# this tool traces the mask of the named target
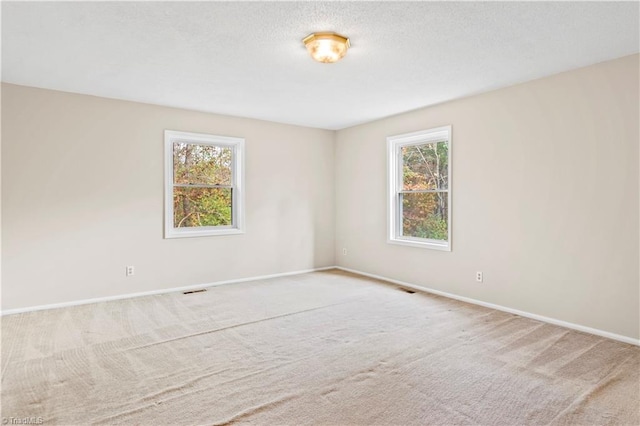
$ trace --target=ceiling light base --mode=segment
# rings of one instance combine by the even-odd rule
[[[317,33],[313,33],[304,38],[302,41],[312,58],[317,61],[323,63],[333,63],[338,61],[346,55],[347,51],[350,46],[350,42],[348,38],[333,32],[319,32]]]

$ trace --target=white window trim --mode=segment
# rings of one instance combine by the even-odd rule
[[[244,233],[245,216],[244,199],[244,146],[245,140],[242,138],[222,136],[177,131],[165,130],[165,177],[164,188],[165,192],[164,219],[164,238],[200,237],[205,236],[240,234]],[[174,184],[173,153],[173,145],[174,141],[180,141],[206,145],[227,146],[233,148],[233,161],[232,170],[233,174],[232,219],[232,226],[216,226],[185,228],[174,228],[173,193]]]
[[[452,211],[452,149],[451,126],[445,126],[437,128],[387,137],[387,243],[447,251],[451,251],[452,225],[451,221]],[[448,232],[447,241],[401,236],[401,228],[400,207],[397,196],[402,180],[401,158],[398,154],[400,148],[404,146],[421,144],[444,140],[448,140],[448,211],[447,223]]]

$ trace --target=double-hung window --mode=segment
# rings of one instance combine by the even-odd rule
[[[447,126],[428,130],[388,137],[388,242],[449,251],[451,247],[451,127]]]
[[[165,135],[165,238],[186,237],[233,234],[242,233],[244,224],[243,187],[244,139],[240,138],[181,132],[166,130]]]

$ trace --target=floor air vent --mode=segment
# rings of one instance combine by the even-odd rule
[[[205,292],[208,290],[204,289],[198,289],[196,290],[184,291],[183,294],[187,294],[198,293]]]
[[[415,292],[415,291],[410,289],[399,287],[399,290],[403,291],[410,294],[414,294]]]

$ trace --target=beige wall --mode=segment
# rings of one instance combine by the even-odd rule
[[[2,84],[2,256],[2,309],[9,309],[123,294],[334,265],[334,132],[93,97]],[[166,129],[246,137],[246,234],[240,235],[163,240],[163,133]],[[125,278],[125,265],[136,266],[136,276]]]
[[[2,84],[2,309],[11,309],[328,266],[335,264],[638,339],[639,335],[639,217],[639,56],[633,56],[334,132]],[[247,233],[243,235],[163,240],[163,129],[179,130],[245,137],[247,146]],[[453,252],[444,252],[386,244],[386,219],[386,136],[450,124],[453,128]],[[125,265],[136,265],[136,276],[127,278],[124,274]],[[485,283],[475,283],[474,273],[484,271]]]
[[[639,125],[639,56],[636,55],[389,118],[336,132],[336,260],[338,265],[634,338],[639,338]],[[385,158],[386,136],[452,124],[453,152],[452,253],[386,244],[386,179]],[[484,271],[484,283],[475,283],[475,271]],[[348,256],[341,255],[342,247],[348,248]]]

